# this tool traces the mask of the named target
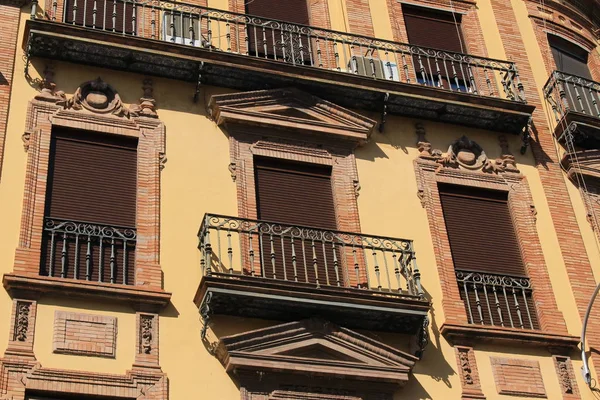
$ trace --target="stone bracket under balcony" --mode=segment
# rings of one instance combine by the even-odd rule
[[[410,83],[381,79],[328,69],[288,63],[209,48],[195,47],[158,40],[126,35],[39,19],[27,21],[24,47],[29,58],[37,57],[83,64],[246,91],[279,88],[292,86],[347,108],[383,113],[385,104],[387,113],[521,135],[535,107],[519,101],[442,89],[417,83]]]
[[[314,285],[285,282],[240,275],[215,274],[203,278],[194,299],[195,304],[201,309],[207,306],[212,314],[285,321],[295,321],[308,318],[319,317],[348,328],[416,334],[421,330],[430,307],[429,301],[420,297],[388,292],[377,292],[352,288],[323,287],[316,289]]]

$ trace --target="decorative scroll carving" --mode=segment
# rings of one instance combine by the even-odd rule
[[[231,175],[233,182],[235,182],[237,178],[237,173],[236,168],[237,170],[237,165],[235,162],[231,162],[228,166],[228,169]]]
[[[458,349],[460,365],[462,373],[463,385],[474,385],[474,380],[472,374],[472,370],[469,358],[469,349],[465,348]]]
[[[510,152],[509,145],[508,141],[505,135],[499,135],[499,142],[501,149],[501,153],[500,160],[505,172],[511,172],[518,173],[520,172],[517,167],[514,155]]]
[[[137,116],[141,116],[154,118],[158,118],[155,107],[156,106],[156,102],[153,96],[153,81],[149,78],[144,79],[142,88],[143,90],[143,96],[139,100],[139,104],[132,105],[130,108],[131,113]]]
[[[426,198],[424,189],[420,188],[417,192],[417,196],[419,199],[422,207],[425,208],[426,206]]]
[[[423,123],[416,123],[415,125],[417,137],[417,147],[419,152],[420,157],[428,157],[432,155],[432,146],[430,142],[426,138],[426,132]]]
[[[359,195],[360,189],[361,191],[361,186],[359,181],[355,179],[354,181],[353,179],[353,183],[354,193],[357,198]]]
[[[52,65],[46,65],[44,72],[44,77],[40,84],[41,92],[34,97],[36,100],[47,101],[56,103],[62,101],[66,101],[66,97],[63,91],[56,91],[56,85],[54,81],[54,70]]]
[[[153,322],[154,317],[150,315],[140,315],[140,353],[150,354],[152,350],[153,338]]]
[[[557,361],[557,367],[560,379],[560,383],[564,394],[573,394],[573,387],[567,364],[565,359]]]
[[[162,171],[165,167],[165,165],[167,161],[166,153],[164,152],[159,152],[159,169]]]
[[[28,153],[30,144],[32,133],[33,135],[33,131],[29,130],[26,130],[21,137],[21,138],[23,142],[23,146],[26,153],[27,151]]]
[[[18,302],[16,309],[15,323],[14,334],[14,340],[23,342],[27,340],[27,337],[29,325],[29,318],[31,306],[31,303],[23,302]]]
[[[131,111],[124,106],[118,93],[108,84],[99,77],[95,80],[87,82],[81,85],[70,99],[56,102],[68,109],[80,110],[84,109],[95,113],[106,114],[110,113],[119,116],[129,117],[138,115],[138,110]]]

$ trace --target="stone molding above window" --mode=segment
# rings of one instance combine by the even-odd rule
[[[170,295],[162,290],[162,280],[159,262],[159,241],[160,171],[165,152],[165,126],[156,116],[153,102],[148,101],[152,91],[149,80],[144,81],[143,94],[140,103],[125,107],[116,90],[99,78],[82,84],[72,96],[68,97],[61,91],[56,90],[51,71],[47,70],[42,90],[29,104],[25,132],[23,136],[24,147],[28,154],[20,234],[13,272],[4,276],[4,286],[14,295],[23,291],[67,293],[80,296],[113,297],[139,304],[144,303],[154,307],[161,307],[168,303]],[[133,137],[138,139],[137,157],[138,161],[136,220],[138,242],[136,250],[135,285],[104,284],[96,282],[39,276],[46,190],[52,127],[63,127],[108,134]]]
[[[377,122],[359,114],[318,98],[294,88],[246,92],[212,96],[209,105],[212,116],[218,124],[226,129],[230,136],[230,170],[237,186],[239,217],[256,219],[257,215],[254,169],[254,156],[267,157],[332,166],[331,176],[338,230],[353,232],[360,232],[356,191],[359,180],[353,149],[368,140]]]
[[[320,319],[310,319],[302,321],[287,323],[221,338],[216,349],[216,357],[220,360],[227,372],[239,379],[242,400],[261,399],[338,399],[343,400],[381,399],[392,399],[394,392],[408,382],[409,376],[416,361],[415,357],[350,330]],[[335,382],[344,381],[343,387]]]
[[[414,162],[418,188],[418,196],[427,212],[442,289],[442,304],[446,319],[440,331],[450,340],[458,343],[464,338],[519,342],[525,341],[534,344],[570,347],[576,346],[577,339],[568,335],[564,319],[557,307],[536,228],[536,212],[526,178],[519,171],[505,138],[500,137],[501,156],[494,160],[489,159],[481,147],[464,136],[451,143],[447,152],[432,148],[426,137],[426,133],[422,124],[417,124],[418,146],[420,153]],[[464,304],[459,293],[438,187],[439,183],[467,186],[508,192],[508,204],[511,214],[524,265],[534,288],[533,295],[539,320],[541,331],[536,331],[487,325],[483,326],[469,324]]]

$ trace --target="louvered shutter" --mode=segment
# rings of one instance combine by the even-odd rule
[[[440,196],[455,269],[463,271],[472,271],[515,276],[526,276],[507,200],[507,195],[503,192],[448,185],[440,185]]]
[[[255,163],[258,219],[282,224],[299,225],[330,230],[336,230],[336,220],[331,181],[331,170],[317,165],[300,164],[256,158]],[[297,259],[297,272],[300,281],[306,281],[306,274],[310,283],[315,282],[315,274],[313,265],[312,246],[314,244],[318,265],[319,283],[325,285],[327,276],[331,285],[337,281],[334,269],[334,260],[331,242],[317,240],[315,244],[311,240],[312,236],[306,236],[304,243],[296,240],[294,249]],[[283,247],[280,238],[276,238],[275,249],[276,278],[292,280],[294,273],[291,261],[292,247],[290,238],[285,238]],[[266,276],[271,278],[273,274],[271,261],[265,258]],[[307,271],[303,270],[306,262]],[[269,242],[262,246],[270,246]],[[304,244],[304,253],[301,251]],[[285,263],[285,274],[283,273]]]
[[[75,25],[83,26],[121,33],[131,34],[135,33],[135,28],[133,25],[133,4],[129,2],[126,3],[121,0],[67,0],[65,4],[65,17],[64,19],[66,23],[75,23]],[[115,15],[113,24],[113,12]]]
[[[294,24],[309,25],[309,13],[307,0],[250,0],[246,2],[246,13],[267,20],[278,20],[288,22]],[[302,62],[299,56],[300,36],[302,41],[304,63],[310,63],[308,35],[289,34],[290,30],[283,27],[284,29],[277,29],[267,28],[264,33],[267,41],[267,51],[266,55],[270,58],[286,59],[290,62],[291,53],[296,54],[296,63]],[[250,24],[248,27],[249,51],[250,55],[254,55],[265,56],[263,40],[263,32],[260,26]]]
[[[123,228],[135,228],[136,217],[137,167],[136,139],[94,134],[63,129],[53,132],[50,152],[49,175],[47,186],[45,214],[48,218]],[[111,250],[110,245],[103,243],[101,256],[100,245],[97,241],[91,244],[94,259],[91,280],[109,281]],[[125,250],[117,245],[115,256],[119,265],[123,265],[123,253],[126,252],[127,262],[127,278],[123,278],[123,267],[117,270],[116,283],[133,283],[134,275],[134,248]],[[84,237],[80,237],[78,252],[70,249],[66,278],[75,278],[75,254],[78,254],[78,265],[80,269],[77,274],[80,279],[86,275],[83,270],[87,249]],[[48,269],[52,245],[50,236],[45,236],[43,246],[42,274],[50,274]],[[55,237],[53,265],[57,266],[61,264],[61,254],[62,238]],[[98,264],[102,258],[103,276],[99,276]],[[60,276],[60,268],[54,267],[52,276]],[[68,245],[75,247],[73,243],[67,241]],[[134,241],[128,245],[134,246]]]
[[[403,11],[406,29],[408,35],[409,43],[414,45],[461,53],[467,52],[460,43],[464,43],[462,36],[460,24],[461,22],[461,15],[432,10],[417,7],[403,6]]]
[[[461,15],[438,11],[417,7],[403,6],[404,18],[409,44],[452,52],[463,53],[467,52],[461,32]],[[435,87],[439,82],[437,67],[439,67],[442,79],[441,84],[447,89],[467,91],[464,77],[468,77],[467,64],[447,61],[443,62],[439,58],[437,64],[434,58],[414,55],[412,58],[415,71],[418,81]],[[454,78],[455,72],[458,80],[458,87]]]

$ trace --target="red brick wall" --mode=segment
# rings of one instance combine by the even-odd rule
[[[12,86],[13,73],[20,14],[20,8],[2,0],[0,3],[0,32],[2,32],[2,39],[0,42],[0,179],[1,179],[5,140],[7,125],[11,90]]]
[[[516,61],[525,90],[527,100],[529,104],[536,106],[533,116],[531,150],[534,155],[549,207],[555,230],[559,239],[559,244],[579,313],[583,319],[588,303],[595,288],[595,280],[567,189],[565,178],[559,164],[552,135],[542,108],[542,100],[539,96],[527,53],[519,31],[516,17],[510,3],[502,0],[492,0],[492,5],[507,57]],[[600,345],[600,308],[596,307],[592,313],[588,330],[589,345],[596,348]],[[596,366],[600,366],[600,356],[594,353],[593,357]]]

